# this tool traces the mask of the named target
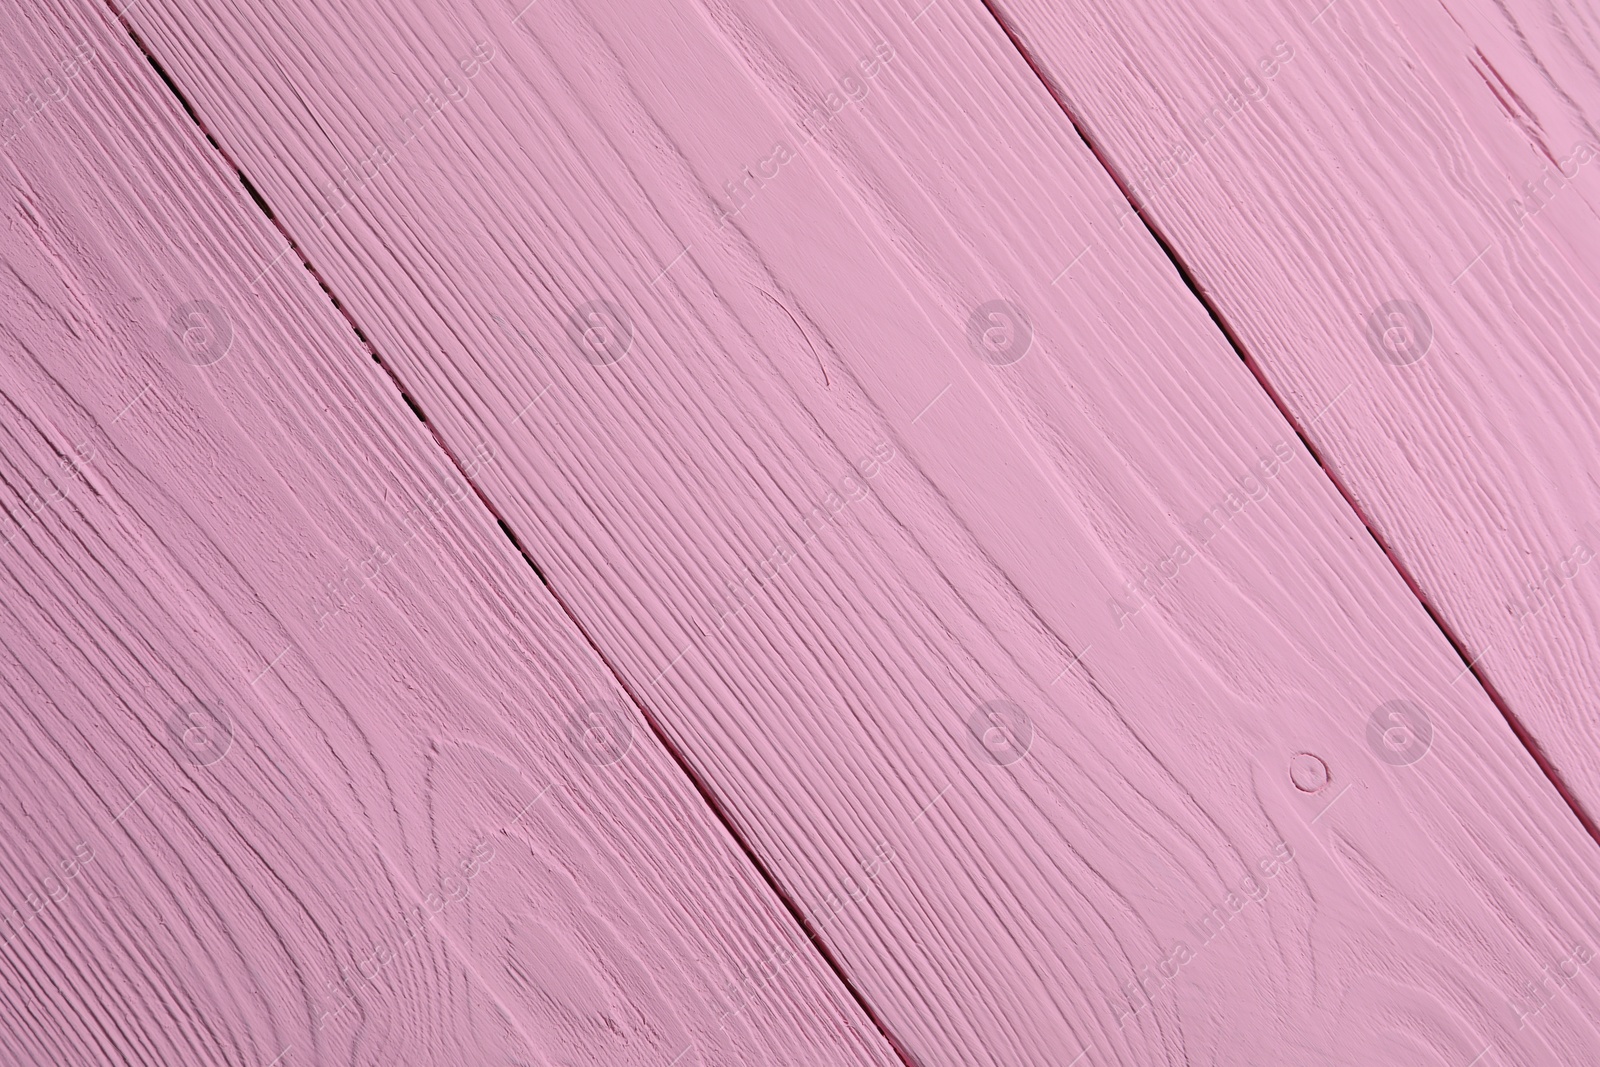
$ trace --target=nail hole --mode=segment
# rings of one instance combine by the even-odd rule
[[[1289,768],[1290,778],[1295,787],[1302,792],[1315,794],[1325,788],[1329,781],[1330,776],[1326,763],[1319,757],[1310,753],[1300,752],[1291,757]]]

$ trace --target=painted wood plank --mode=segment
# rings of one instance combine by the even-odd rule
[[[1410,4],[1355,0],[1189,5],[1131,2],[1091,6],[1008,0],[996,5],[1143,209],[1208,295],[1246,354],[1457,644],[1464,661],[1454,684],[1488,688],[1596,833],[1600,810],[1600,723],[1593,713],[1600,658],[1600,490],[1594,458],[1600,454],[1600,165],[1600,27],[1590,6],[1550,2]],[[1345,394],[1328,416],[1308,425],[1329,396]]]
[[[309,1066],[313,1064],[895,1064],[891,1050],[622,694],[608,670],[458,475],[309,275],[300,272],[259,293],[245,284],[278,236],[123,31],[101,11],[6,3],[1,85],[46,84],[49,101],[5,146],[0,335],[0,654],[0,901],[0,1062]],[[754,979],[739,975],[741,960],[781,958]],[[488,447],[472,455],[481,470],[501,461]],[[577,715],[587,702],[599,709],[594,730]]]
[[[1594,1057],[1596,994],[1578,979],[1557,996],[1533,986],[1595,942],[1593,845],[1480,689],[1454,685],[1455,653],[1146,233],[1116,224],[1118,191],[988,14],[972,6],[808,5],[398,4],[384,10],[145,0],[128,20],[451,449],[487,440],[500,458],[476,483],[813,926],[910,1062],[992,1064],[1267,1062],[1549,1063]],[[881,841],[889,873],[869,886],[859,871]],[[256,283],[268,292],[302,270],[291,260]]]

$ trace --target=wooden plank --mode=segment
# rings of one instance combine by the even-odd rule
[[[1596,835],[1600,812],[1600,726],[1592,712],[1600,664],[1600,489],[1592,459],[1600,450],[1600,216],[1600,31],[1591,8],[1542,0],[1424,5],[1357,0],[1177,5],[1134,1],[1096,7],[1010,0],[996,7],[1183,262],[1255,367],[1456,643],[1463,661],[1454,684],[1488,689]],[[1345,394],[1327,417],[1308,424],[1330,395]]]
[[[1531,1062],[1594,1058],[1596,995],[1585,983],[1527,1003],[1521,986],[1597,930],[1592,845],[1481,690],[1451,684],[1456,655],[1145,232],[1116,225],[1117,190],[986,12],[952,3],[921,12],[873,3],[728,6],[401,4],[379,11],[145,0],[129,20],[444,441],[458,451],[487,440],[500,458],[477,482],[579,621],[805,915],[910,1063]],[[891,849],[887,875],[870,890],[858,873],[872,841]],[[257,283],[267,292],[299,272],[292,262]]]
[[[1,897],[7,910],[0,956],[0,1056],[6,1063],[271,1064],[893,1064],[891,1050],[622,694],[608,670],[462,481],[309,275],[299,272],[256,294],[245,283],[278,237],[121,28],[99,11],[7,3],[2,85],[31,84],[51,72],[61,91],[6,144],[0,381],[0,651]],[[611,735],[587,731],[578,710],[602,701]],[[775,962],[748,980],[738,970],[752,957]]]

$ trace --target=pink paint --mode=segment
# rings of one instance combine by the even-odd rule
[[[66,14],[12,5],[0,85],[12,86],[82,39],[94,52],[70,93],[7,145],[0,379],[0,523],[0,774],[0,1002],[0,1062],[305,1065],[774,1063],[890,1067],[898,1061],[628,704],[610,672],[482,509],[467,482],[492,476],[500,455],[464,447],[451,464],[308,275],[293,293],[252,291],[247,282],[279,239],[123,32],[93,7]],[[741,957],[783,945],[795,956],[729,1019],[718,991]],[[574,716],[600,698],[626,708],[616,760],[598,763]]]
[[[11,481],[26,483],[67,440],[93,439],[88,491],[43,513],[2,598],[28,672],[9,742],[54,824],[27,853],[134,799],[138,847],[101,823],[90,873],[123,897],[86,936],[37,920],[82,975],[103,955],[131,973],[111,994],[51,972],[60,994],[5,1001],[33,1059],[49,1059],[53,1017],[120,1019],[167,1062],[270,1061],[282,1041],[316,1060],[623,1064],[1564,1063],[1598,1058],[1600,993],[1579,958],[1600,934],[1594,843],[1485,691],[1457,682],[1458,652],[1302,441],[1365,410],[1410,413],[1467,326],[1395,275],[1347,305],[1285,300],[1300,327],[1346,331],[1325,349],[1363,369],[1362,389],[1308,375],[1289,406],[1238,354],[1061,110],[1086,93],[1116,116],[1118,36],[1181,20],[1158,63],[1207,137],[1142,197],[1149,218],[1254,143],[1259,161],[1353,135],[1347,114],[1287,125],[1279,108],[1357,79],[1268,11],[1036,9],[1023,34],[982,3],[618,4],[220,5],[144,0],[125,17],[215,139],[214,151],[121,37],[95,45],[119,64],[57,149],[31,139],[9,194],[26,226],[9,299],[23,325],[5,396],[29,387],[48,408]],[[204,761],[147,753],[149,733],[185,686],[224,700],[227,738],[199,724]],[[1060,42],[1055,19],[1075,20],[1098,80],[1045,83],[1027,42]],[[1250,260],[1209,253],[1216,286],[1240,299],[1287,254],[1254,232]],[[1214,245],[1242,204],[1174,217],[1168,246]],[[1421,212],[1405,247],[1437,259],[1455,219]],[[482,43],[494,57],[446,107],[434,87]],[[1436,498],[1387,502],[1406,523],[1461,532]],[[43,50],[87,28],[26,17]],[[174,1048],[174,1014],[226,1035]],[[1311,242],[1298,269],[1344,255],[1331,230]],[[1391,431],[1445,479],[1427,434]],[[1347,0],[1332,19],[1385,20]]]
[[[1349,504],[1387,548],[1396,567],[1449,636],[1461,663],[1451,683],[1484,689],[1591,837],[1600,845],[1600,733],[1580,698],[1600,681],[1600,585],[1572,565],[1600,514],[1600,483],[1586,458],[1600,450],[1600,421],[1592,406],[1600,348],[1600,223],[1596,220],[1594,68],[1600,44],[1592,29],[1569,35],[1554,28],[1590,22],[1587,12],[1559,0],[1496,4],[1457,0],[1427,8],[1363,3],[1128,3],[1115,28],[1100,13],[1034,0],[1014,0],[1001,13],[1044,76],[1071,87],[1068,108],[1209,299],[1277,404],[1317,448]],[[1259,98],[1225,74],[1278,39],[1271,53],[1286,60]],[[1191,121],[1196,108],[1227,123]],[[1175,142],[1188,162],[1171,165]]]

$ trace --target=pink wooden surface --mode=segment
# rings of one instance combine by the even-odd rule
[[[1600,830],[1600,721],[1594,713],[1600,662],[1600,393],[1600,21],[1592,5],[1535,0],[1509,4],[1472,0],[1414,4],[1359,0],[1176,4],[1139,0],[1109,6],[1004,0],[993,5],[1177,255],[1274,395],[1460,651],[1451,684],[1486,688],[1595,836]]]
[[[607,761],[619,729],[661,739],[578,776],[613,840],[674,858],[626,894],[603,877],[590,892],[660,915],[626,943],[691,1038],[680,1045],[623,995],[612,1013],[543,946],[585,937],[570,913],[542,922],[543,941],[496,938],[492,903],[477,948],[508,975],[546,990],[552,1063],[759,1061],[1015,1064],[1589,1062],[1600,1043],[1586,967],[1597,934],[1595,844],[1482,688],[1460,680],[1457,652],[1182,278],[992,14],[980,4],[612,5],[567,2],[279,6],[139,0],[125,20],[215,143],[213,174],[237,167],[272,218],[224,244],[206,208],[173,206],[193,236],[122,271],[190,270],[194,247],[212,248],[207,278],[260,334],[344,314],[339,345],[283,345],[229,389],[232,433],[262,455],[295,454],[344,509],[343,479],[416,495],[441,469],[466,531],[405,580],[412,610],[454,620],[374,637],[373,657],[436,657],[470,712],[427,700],[416,714],[436,731],[498,723],[535,759],[560,760],[573,730],[506,712],[531,653],[503,636],[533,605],[623,703],[580,737]],[[152,76],[127,59],[83,98],[108,127],[141,129]],[[394,1022],[476,1050],[477,1018],[421,988]],[[59,2],[29,20],[49,42],[126,32],[99,7]],[[347,784],[339,826],[400,830],[379,803],[422,803],[404,782],[368,793]],[[364,481],[373,421],[420,462],[411,474]],[[781,924],[676,957],[653,946],[726,928],[723,912]],[[257,563],[278,597],[298,596],[307,581],[286,549]],[[1302,422],[1318,428],[1361,394],[1329,388]],[[338,630],[304,635],[335,663],[352,652]],[[102,169],[116,155],[81,137],[70,150]],[[392,746],[429,733],[373,724]]]
[[[82,42],[91,56],[68,93],[7,146],[0,400],[7,542],[0,551],[1,826],[0,1063],[197,1065],[670,1063],[892,1064],[899,1062],[644,724],[622,703],[613,677],[458,478],[321,291],[304,273],[269,294],[251,293],[244,270],[276,235],[126,36],[99,18],[8,5],[7,80],[41,70]],[[624,709],[610,738],[586,734],[576,712],[590,700]],[[781,953],[785,963],[744,991],[728,960]]]

